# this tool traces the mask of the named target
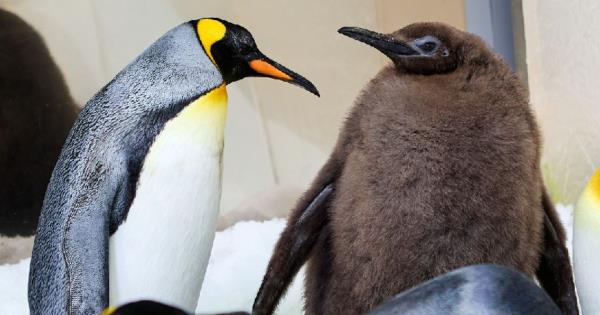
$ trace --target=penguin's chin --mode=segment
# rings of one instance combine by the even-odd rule
[[[458,68],[458,64],[450,59],[444,59],[433,57],[423,57],[420,56],[416,57],[409,57],[391,58],[397,69],[401,72],[424,75],[443,74],[452,72]]]

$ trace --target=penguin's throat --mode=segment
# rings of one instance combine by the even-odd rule
[[[180,142],[181,150],[186,150],[187,145],[186,141],[200,143],[204,148],[212,153],[221,154],[223,148],[224,130],[227,113],[227,103],[228,97],[225,85],[223,84],[203,95],[188,105],[178,114],[172,119],[166,123],[163,131],[168,131],[170,137],[176,137]]]
[[[174,117],[166,123],[151,145],[144,161],[142,170],[152,170],[164,168],[194,168],[199,167],[199,161],[211,158],[221,159],[224,137],[224,128],[227,112],[227,94],[225,85],[220,85],[197,99],[185,107]]]
[[[589,198],[591,202],[593,202],[597,209],[600,211],[600,169],[598,169],[593,175],[589,182],[589,183],[584,194],[585,194],[587,198]]]
[[[110,304],[117,304],[144,299],[151,299],[193,310],[196,305],[213,240],[220,203],[223,137],[227,106],[227,94],[224,86],[219,86],[188,105],[178,114],[166,123],[149,148],[140,173],[135,196],[125,220],[111,237],[109,248]]]

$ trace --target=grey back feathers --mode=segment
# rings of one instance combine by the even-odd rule
[[[223,83],[220,73],[204,53],[191,23],[184,23],[165,34],[124,69],[86,104],[69,135],[54,171],[46,195],[40,220],[31,263],[29,288],[30,314],[55,314],[68,312],[72,314],[96,314],[106,307],[108,300],[108,239],[125,217],[127,209],[131,203],[141,165],[151,143],[164,124],[192,101]]]

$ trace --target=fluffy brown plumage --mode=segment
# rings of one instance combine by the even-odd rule
[[[577,314],[569,262],[564,245],[564,234],[553,208],[545,195],[540,167],[540,135],[523,86],[510,68],[476,36],[436,23],[417,23],[382,37],[378,45],[395,62],[376,75],[360,94],[342,130],[336,147],[310,188],[292,212],[287,226],[276,247],[255,303],[254,314],[270,313],[293,275],[310,254],[306,283],[306,314],[364,314],[391,296],[434,277],[466,265],[488,263],[510,266],[531,276],[542,275],[541,282],[566,314]],[[319,204],[318,210],[305,211],[326,185],[334,188],[330,199]],[[431,36],[440,41],[435,51],[428,52],[416,45]],[[410,43],[403,53],[420,56],[399,56],[384,48],[396,43]]]
[[[71,97],[60,71],[54,62],[42,39],[34,29],[16,15],[0,9],[0,202],[0,236],[5,235],[12,236],[16,235],[27,236],[34,234],[47,185],[65,139],[77,115],[78,109]]]

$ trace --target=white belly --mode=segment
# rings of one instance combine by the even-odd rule
[[[573,248],[574,252],[573,258],[574,262],[573,266],[575,275],[575,280],[580,301],[582,314],[600,314],[600,225],[595,230],[590,228],[580,228],[574,232],[574,244]],[[600,223],[600,214],[597,222]]]
[[[573,265],[575,276],[575,281],[581,307],[582,314],[600,314],[600,170],[599,168],[584,191],[577,204],[574,215],[573,252]]]
[[[176,117],[167,123],[150,148],[139,178],[136,196],[129,210],[126,220],[111,237],[109,243],[109,269],[110,305],[118,305],[135,300],[150,299],[177,306],[193,312],[196,306],[213,241],[221,194],[221,159],[224,117],[227,109],[223,103],[222,107],[197,101],[191,104]]]

